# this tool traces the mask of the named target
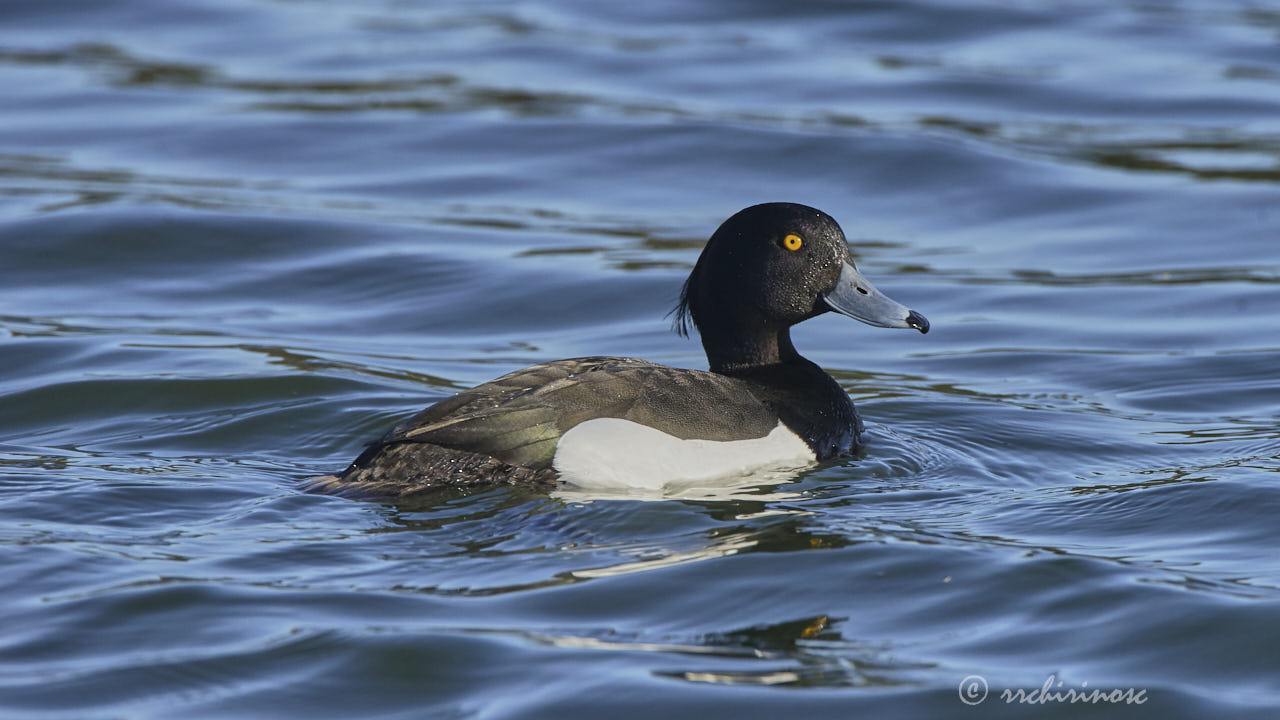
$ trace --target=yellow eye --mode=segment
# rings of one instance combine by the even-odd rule
[[[795,234],[787,234],[783,240],[783,246],[790,251],[797,251],[802,247],[803,241],[801,237]]]

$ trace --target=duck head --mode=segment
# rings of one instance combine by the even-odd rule
[[[675,314],[677,331],[686,335],[690,323],[698,330],[713,370],[723,371],[799,359],[789,339],[790,326],[831,310],[877,327],[915,329],[925,334],[930,327],[925,317],[882,294],[863,276],[852,261],[844,234],[834,219],[817,209],[793,203],[767,203],[746,208],[726,220],[710,238],[685,284]]]

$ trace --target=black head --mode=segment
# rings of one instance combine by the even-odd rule
[[[687,336],[689,323],[698,329],[713,367],[775,362],[793,352],[787,332],[792,325],[832,309],[878,327],[914,328],[927,333],[929,323],[921,316],[884,296],[863,278],[852,263],[843,231],[832,217],[814,208],[792,203],[767,203],[746,208],[726,220],[710,238],[685,284],[675,314],[676,331]]]

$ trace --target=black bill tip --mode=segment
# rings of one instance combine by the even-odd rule
[[[918,330],[924,335],[929,331],[930,327],[929,321],[922,315],[915,311],[909,311],[906,321],[909,326]]]

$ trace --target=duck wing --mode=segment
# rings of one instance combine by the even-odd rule
[[[442,401],[397,426],[353,462],[353,469],[375,462],[378,455],[403,444],[420,443],[492,457],[510,465],[540,470],[550,468],[560,436],[579,423],[596,418],[620,418],[648,426],[682,439],[729,440],[767,436],[780,422],[775,411],[756,397],[745,382],[714,373],[674,368],[631,358],[591,357],[553,361],[516,371]]]

